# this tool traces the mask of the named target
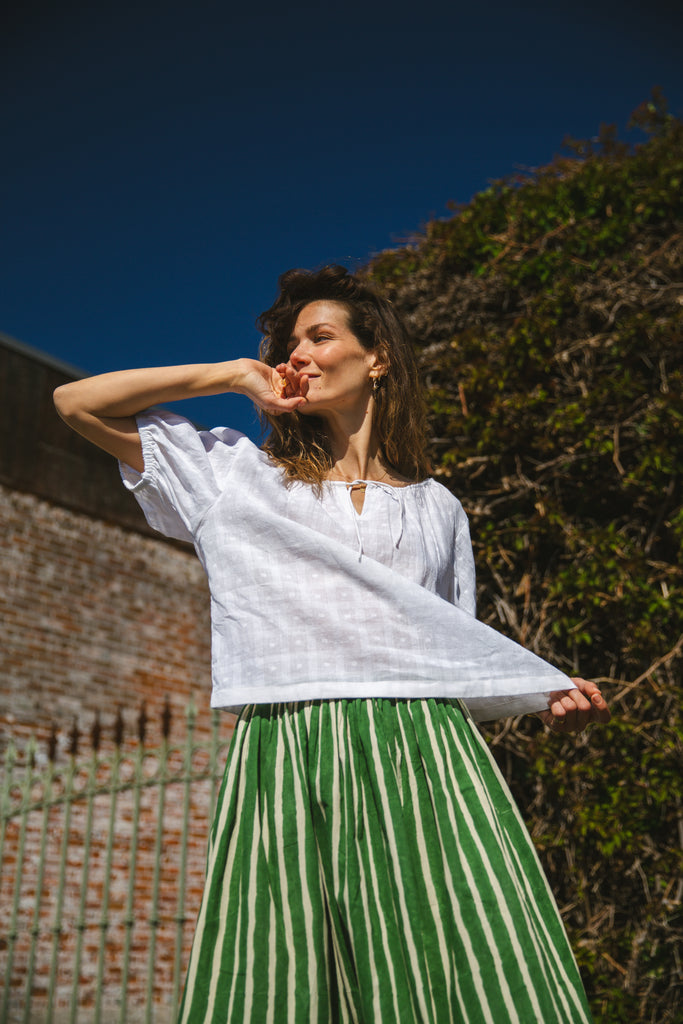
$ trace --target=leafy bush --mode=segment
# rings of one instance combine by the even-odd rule
[[[389,296],[413,329],[427,384],[435,473],[460,497],[469,513],[479,572],[479,615],[569,673],[599,680],[614,710],[611,724],[573,740],[548,734],[534,718],[488,726],[486,734],[520,804],[559,902],[598,1022],[682,1020],[683,970],[680,957],[683,852],[681,679],[683,666],[683,458],[683,121],[669,114],[659,93],[634,113],[633,124],[646,132],[646,141],[632,148],[618,141],[613,127],[602,127],[598,143],[569,142],[569,152],[530,174],[494,183],[447,220],[432,222],[412,244],[376,256],[366,273]]]

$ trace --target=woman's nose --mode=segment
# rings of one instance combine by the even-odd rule
[[[310,362],[310,357],[299,344],[290,354],[289,359],[290,364],[296,369],[298,369]]]

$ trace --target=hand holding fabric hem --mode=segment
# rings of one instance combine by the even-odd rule
[[[551,694],[549,700],[549,710],[538,713],[538,717],[553,731],[565,733],[582,732],[590,723],[606,723],[612,718],[608,707],[596,683],[577,677],[571,679],[577,688],[567,691],[556,691]]]

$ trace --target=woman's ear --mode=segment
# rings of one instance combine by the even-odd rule
[[[374,361],[371,367],[371,376],[385,376],[389,370],[390,362],[387,351],[381,343],[375,348],[373,353]]]

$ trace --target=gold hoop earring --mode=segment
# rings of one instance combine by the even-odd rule
[[[377,392],[381,389],[382,385],[382,381],[383,379],[381,375],[378,375],[373,378],[372,388],[373,392]]]

